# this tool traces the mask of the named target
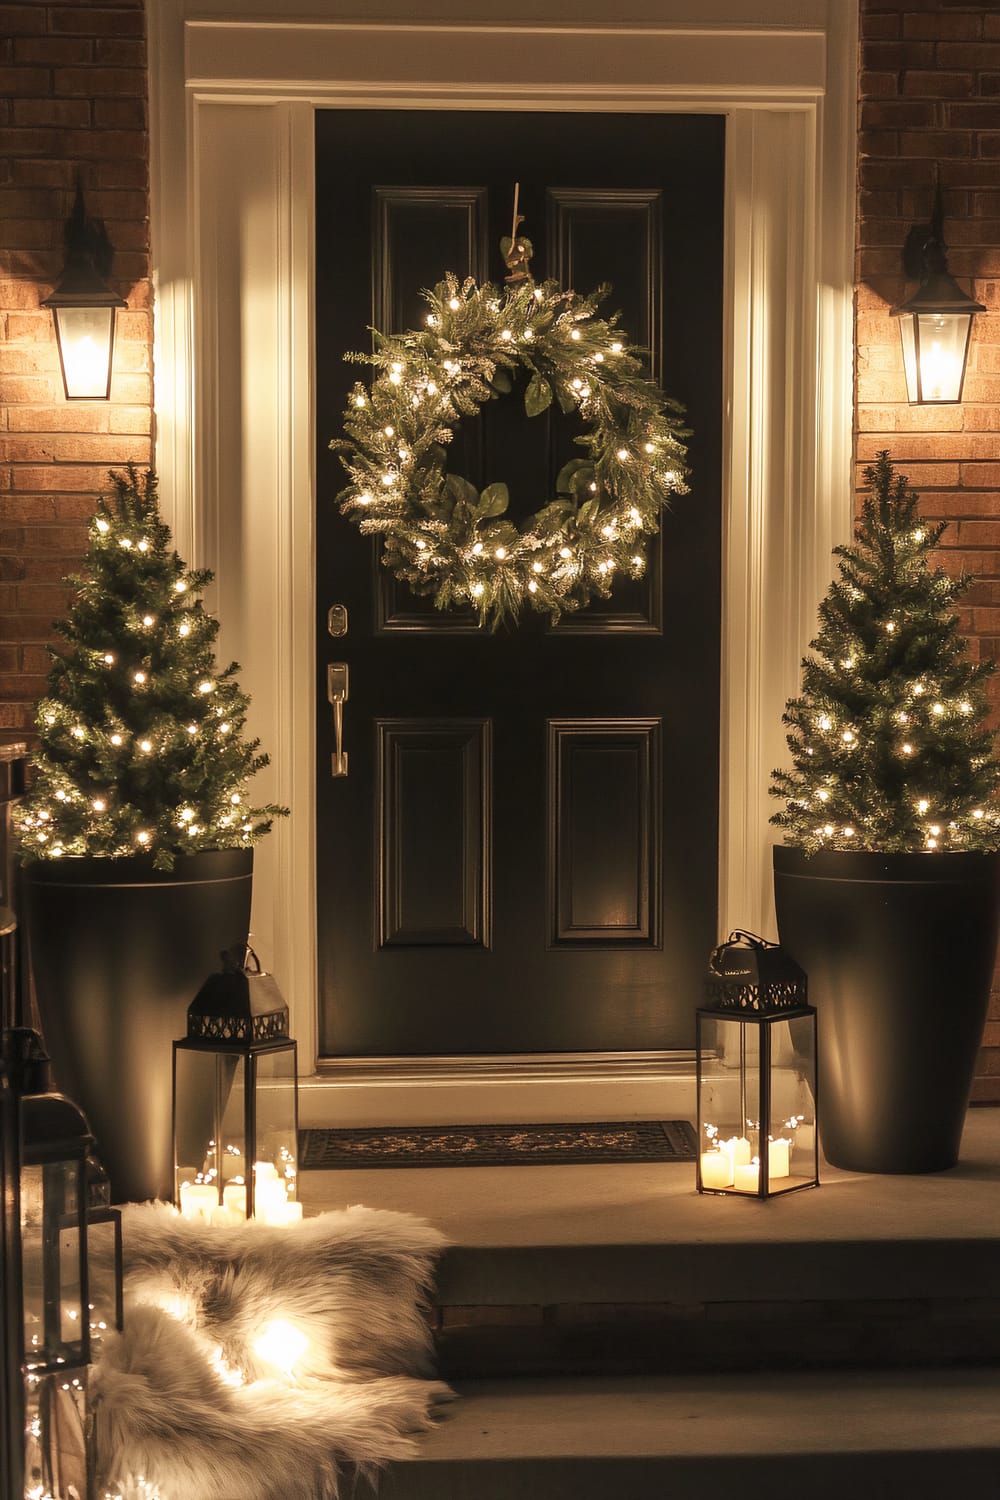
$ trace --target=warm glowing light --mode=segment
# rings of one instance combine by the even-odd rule
[[[398,372],[394,371],[389,376],[389,382],[396,386],[401,384],[402,377]]]
[[[394,477],[392,473],[384,473],[382,476],[382,484],[387,487],[392,485],[394,481]]]
[[[138,545],[138,550],[144,553],[149,550],[149,543],[145,540],[141,540]]]
[[[972,814],[973,818],[977,820],[983,819],[984,813],[982,809],[975,809]]]
[[[918,528],[912,533],[914,542],[919,543],[923,541],[925,534],[923,530]]]
[[[932,714],[939,716],[943,715],[945,711],[944,707],[940,702],[933,704],[932,709]]]
[[[912,754],[912,745],[909,743],[905,743],[901,746],[901,750],[904,755],[908,755]]]
[[[183,637],[190,635],[190,625],[186,622],[182,622],[179,627],[179,634]]]
[[[148,739],[144,739],[139,742],[139,749],[145,753],[149,753],[152,749],[152,744]]]
[[[565,546],[559,550],[559,555],[564,559],[568,559],[572,556],[571,549]]]
[[[123,739],[121,735],[117,733],[110,735],[110,743],[115,746],[119,746],[123,743]]]
[[[972,705],[967,701],[963,701],[960,705],[960,710],[962,714],[968,714],[972,712]]]
[[[111,665],[114,663],[115,659],[114,655],[111,653],[105,653],[103,659],[106,664]]]
[[[449,301],[448,305],[451,311],[458,311],[461,305],[459,299],[452,297]]]
[[[846,743],[852,743],[855,738],[854,734],[849,728],[842,733],[842,740]]]
[[[136,835],[136,841],[139,843],[144,845],[148,843],[150,839],[150,834],[145,831],[139,831]]]
[[[143,671],[138,671],[133,674],[133,679],[136,685],[143,685],[146,681],[146,675]]]
[[[264,1325],[254,1343],[254,1351],[261,1358],[283,1371],[286,1375],[290,1375],[307,1350],[309,1342],[307,1335],[300,1329],[284,1319],[275,1319]]]
[[[224,722],[219,725],[220,733],[224,734],[228,734],[230,732],[231,726],[228,722]]]
[[[653,454],[655,450],[654,444],[648,441],[644,446],[644,451],[648,454]]]
[[[195,815],[194,810],[189,807],[185,807],[180,810],[179,815],[180,821],[186,823],[192,821]]]
[[[365,407],[366,403],[366,400],[364,396],[359,394],[354,399],[356,407],[360,409]]]
[[[912,690],[913,694],[917,696],[922,695],[925,691],[925,686],[919,682],[914,684]]]
[[[929,807],[929,803],[927,799],[922,798],[918,800],[917,807],[918,812],[922,814],[926,812]]]
[[[476,542],[472,548],[472,553],[475,555],[480,555],[483,550],[483,544],[480,542]]]
[[[215,684],[209,680],[203,680],[198,685],[198,692],[204,695],[212,692]]]
[[[583,382],[578,376],[572,380],[571,384],[574,389],[578,390],[582,389]]]
[[[821,789],[816,793],[818,800],[825,802],[829,797],[829,792],[825,789]]]
[[[392,438],[395,434],[395,429],[391,425],[387,425],[384,429],[384,432],[387,437]]]
[[[97,530],[103,534],[106,534],[110,529],[109,523],[101,517],[96,522]]]
[[[120,547],[125,550],[130,550],[132,546],[132,543],[130,539],[124,538],[119,541]]]
[[[617,457],[619,461],[625,463],[629,457],[628,449],[620,448],[617,452]]]
[[[189,735],[193,735],[197,733],[197,729],[198,727],[196,723],[189,723],[187,726],[187,731]]]
[[[571,332],[571,339],[575,341],[579,341],[581,337],[581,332],[577,329],[573,329]]]
[[[507,555],[506,548],[502,546],[495,549],[495,557],[499,560],[504,560]]]
[[[106,810],[106,804],[104,800],[100,798],[97,798],[92,801],[92,809],[96,812],[101,813]]]
[[[181,593],[185,592],[187,589],[187,583],[183,580],[178,580],[174,586],[176,592]]]
[[[367,505],[371,504],[373,498],[371,494],[366,492],[358,496],[358,503],[362,505]]]
[[[472,587],[471,592],[473,596],[477,597],[481,596],[484,591],[484,586],[481,582],[477,582]]]
[[[896,624],[892,621],[888,621],[890,622],[886,622],[885,628],[888,633],[894,633],[896,629]]]
[[[543,564],[537,561],[532,564],[532,569],[536,574],[543,572]]]
[[[503,341],[510,341],[513,336],[511,330],[507,329],[503,329],[500,336]]]
[[[826,731],[832,727],[832,722],[829,716],[824,714],[820,716],[818,723],[819,729]]]
[[[834,829],[832,825],[828,824],[824,826],[824,832],[827,836],[834,834]]]
[[[534,338],[533,331],[530,327],[524,330],[523,337],[526,340],[530,340]],[[602,356],[598,356],[599,359]]]
[[[230,802],[233,804],[239,804],[241,801],[241,794],[237,793],[233,793],[230,797]]]
[[[935,836],[939,836],[941,832],[941,829],[939,825],[930,825],[929,832]]]
[[[622,352],[623,346],[621,342],[613,342],[611,346],[611,353],[617,354]]]
[[[154,617],[147,613],[143,618],[142,622],[145,627],[150,628],[155,622]],[[182,631],[183,633],[183,626]]]
[[[843,835],[846,837],[854,837],[854,829],[849,826],[845,826],[843,830]]]
[[[85,731],[83,727],[78,725],[73,728],[72,733],[75,738],[80,739],[85,739]]]
[[[537,583],[533,580],[530,580],[528,584],[528,591],[532,593],[536,592],[538,587]]]

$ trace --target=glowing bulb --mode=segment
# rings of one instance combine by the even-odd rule
[[[393,373],[400,374],[404,367],[402,363],[394,360],[391,365],[391,369]]]
[[[428,327],[434,327],[437,323],[437,318],[433,313],[426,316],[426,323]]]
[[[943,705],[939,702],[932,705],[932,713],[937,716],[943,715],[945,711]]]
[[[495,549],[495,556],[497,559],[502,561],[507,555],[506,548],[502,546]]]
[[[637,568],[642,568],[644,565],[644,558],[640,555],[636,555],[632,557],[632,564]]]
[[[533,339],[534,336],[533,331],[530,327],[524,330],[523,337],[526,341]]]
[[[572,555],[570,548],[565,546],[560,549],[559,554],[563,559],[569,559]]]
[[[832,727],[832,721],[829,716],[824,714],[820,716],[818,723],[819,729],[826,731]]]
[[[55,716],[51,714],[45,714],[45,723],[50,726],[54,725],[55,721]]]
[[[418,551],[422,551],[426,549],[427,544],[422,538],[418,538],[415,544]]]
[[[923,530],[918,528],[913,533],[913,540],[918,543],[922,542],[925,534]]]
[[[843,830],[843,835],[847,837],[854,837],[854,830],[851,826],[846,826]]]
[[[602,535],[606,538],[611,538],[614,534],[612,525],[605,525],[602,529]]]
[[[106,653],[103,658],[104,662],[109,665],[111,665],[114,663],[115,659],[114,655],[111,653]]]
[[[233,793],[230,797],[230,802],[235,805],[241,803],[241,794],[237,793]]]
[[[384,429],[384,432],[387,437],[392,438],[395,434],[395,429],[391,425],[387,425]]]
[[[102,518],[101,518],[96,521],[96,525],[99,532],[106,534],[110,529],[109,523]]]
[[[371,494],[366,491],[357,497],[359,505],[367,505],[371,504],[373,498]]]
[[[885,624],[886,633],[894,633],[896,628],[895,622],[890,621]]]
[[[501,341],[510,341],[512,338],[512,332],[508,329],[501,330]]]
[[[615,354],[621,353],[623,347],[622,343],[616,341],[611,344],[611,352]]]
[[[578,376],[572,380],[571,384],[574,389],[578,390],[582,389],[583,382]]]
[[[912,754],[912,745],[909,743],[905,743],[901,746],[901,750],[904,755],[908,755]]]
[[[428,394],[433,395],[437,394],[438,388],[434,381],[428,381],[427,388]]]
[[[136,835],[136,839],[138,843],[144,845],[148,843],[151,835],[145,831],[139,831]]]
[[[637,507],[634,506],[629,509],[628,518],[632,524],[638,526],[641,522],[642,519],[641,514]]]
[[[149,543],[145,540],[141,540],[138,545],[138,550],[143,553],[149,550]]]
[[[356,408],[360,409],[364,408],[366,404],[366,400],[364,396],[359,393],[354,399]]]
[[[122,538],[119,543],[120,547],[125,550],[130,550],[132,546],[131,540],[126,538]]]
[[[203,680],[198,685],[198,690],[202,695],[207,694],[213,691],[214,683],[209,680]]]
[[[975,809],[972,814],[973,818],[977,820],[983,819],[984,813],[982,809]]]
[[[101,813],[106,810],[106,804],[103,799],[97,798],[92,801],[92,809],[96,812]]]
[[[912,691],[914,695],[918,696],[923,694],[925,692],[925,688],[923,684],[918,682],[914,684]]]
[[[932,849],[937,847],[937,839],[929,836],[926,842],[928,848]]]
[[[309,1343],[307,1335],[300,1329],[286,1320],[277,1319],[269,1322],[262,1327],[254,1343],[254,1351],[263,1360],[290,1375],[307,1350]]]
[[[824,789],[822,789],[817,792],[817,796],[819,800],[825,802],[829,797],[829,793]]]
[[[651,442],[647,442],[644,446],[644,451],[648,454],[652,454],[655,450],[654,446]]]
[[[626,462],[629,456],[628,450],[621,448],[617,451],[617,457],[620,462]]]
[[[929,830],[931,834],[935,836],[939,836],[941,831],[940,826],[935,824],[936,825],[931,825]]]
[[[573,329],[571,332],[571,339],[574,341],[579,341],[581,337],[581,332],[577,329]]]
[[[537,582],[530,580],[528,584],[528,591],[532,593],[536,592],[538,587]]]
[[[152,749],[152,744],[148,739],[144,739],[139,742],[139,749],[144,753],[149,753]]]
[[[395,386],[401,385],[402,376],[395,371],[389,374],[389,381]]]
[[[448,305],[451,311],[458,311],[461,305],[459,299],[452,297],[449,301]]]
[[[478,555],[482,553],[483,549],[483,545],[481,542],[477,542],[473,545],[472,552],[474,555]]]
[[[604,356],[602,352],[597,352],[594,356],[595,363],[602,363],[604,360]]]
[[[905,724],[909,722],[909,717],[907,713],[902,711],[896,715],[897,721],[902,724]]]
[[[143,685],[146,681],[146,673],[139,671],[134,674],[133,679],[136,685]]]
[[[60,789],[55,792],[55,796],[57,800],[63,802],[67,801],[67,794]]]
[[[922,814],[928,810],[929,806],[928,800],[922,798],[918,800],[917,807],[918,812]]]
[[[845,670],[849,670],[853,668],[855,664],[855,660],[852,656],[841,660],[841,665]]]
[[[401,447],[398,450],[398,455],[401,461],[405,461],[410,457],[407,449]]]
[[[541,288],[536,288],[533,293],[535,300],[540,302],[543,298],[543,293]]]
[[[537,575],[543,571],[543,564],[537,561],[532,564],[532,569]]]
[[[185,592],[187,589],[187,583],[183,580],[178,580],[174,586],[176,592],[181,593]]]
[[[960,705],[960,711],[964,714],[968,714],[972,712],[972,705],[967,701],[963,701]]]
[[[186,638],[190,633],[190,625],[186,622],[182,622],[179,627],[179,635]]]
[[[824,826],[824,832],[827,836],[834,834],[834,829],[832,825],[828,824]]]
[[[189,807],[183,807],[179,813],[179,818],[181,822],[186,823],[192,821],[195,815],[194,810]]]
[[[85,729],[81,726],[78,725],[73,728],[72,733],[74,737],[81,740],[85,738]]]
[[[230,732],[231,726],[228,722],[224,722],[219,725],[220,733],[224,734],[228,734]]]
[[[146,614],[143,618],[142,623],[147,628],[151,627],[155,622],[153,615]],[[183,632],[183,626],[182,628],[182,634]]]
[[[115,746],[119,746],[123,743],[123,739],[121,735],[117,733],[110,735],[110,743]]]
[[[394,481],[394,477],[392,473],[387,473],[382,474],[382,484],[387,487],[392,485]]]
[[[849,728],[842,733],[842,738],[845,743],[849,743],[853,742],[855,737],[853,733]]]
[[[196,723],[189,723],[186,727],[189,735],[195,735],[197,732],[197,727],[198,727]]]
[[[473,596],[477,597],[481,596],[484,591],[484,586],[481,582],[477,582],[472,587],[471,592]]]

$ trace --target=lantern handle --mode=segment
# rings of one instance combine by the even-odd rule
[[[714,973],[720,972],[717,963],[718,958],[724,949],[742,942],[756,949],[777,948],[778,944],[742,929],[735,929],[730,934],[727,940],[713,949],[710,960],[710,971]]]

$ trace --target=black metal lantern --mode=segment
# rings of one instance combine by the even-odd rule
[[[187,1037],[174,1043],[174,1128],[175,1202],[183,1214],[219,1224],[234,1224],[251,1217],[283,1225],[302,1217],[301,1205],[297,1201],[297,1047],[288,1034],[288,1009],[272,976],[263,972],[251,948],[244,959],[224,952],[222,971],[209,976],[189,1008]]]
[[[911,297],[891,310],[891,315],[899,320],[909,404],[953,404],[961,401],[973,316],[987,309],[963,291],[948,271],[944,238],[941,192],[937,186],[931,223],[912,227],[903,251],[906,274],[919,279],[920,285]]]
[[[712,952],[706,983],[706,1005],[697,1011],[696,1065],[697,1069],[698,1191],[768,1197],[819,1184],[816,1106],[816,1012],[807,1002],[807,978],[795,961],[776,944],[739,929]]]
[[[78,183],[73,212],[65,227],[66,263],[58,286],[40,305],[52,309],[66,399],[108,400],[110,396],[116,310],[128,304],[105,283],[111,268],[113,250],[102,222],[89,219],[85,211],[82,188]]]
[[[49,1063],[36,1032],[15,1027],[4,1035],[4,1050],[18,1104],[20,1305],[17,1318],[24,1387],[25,1484],[51,1495],[90,1494],[93,1464],[88,1403],[87,1368],[104,1332],[122,1328],[122,1242],[120,1213],[92,1194],[94,1141],[85,1117],[73,1101],[49,1089]]]

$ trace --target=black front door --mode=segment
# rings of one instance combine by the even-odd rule
[[[709,116],[323,111],[317,116],[318,522],[318,912],[321,1051],[328,1056],[624,1051],[691,1047],[704,963],[716,939],[719,713],[723,119]],[[531,271],[584,293],[611,282],[605,315],[618,308],[631,341],[649,348],[652,374],[687,410],[691,493],[674,500],[642,581],[617,585],[613,598],[552,625],[537,615],[490,636],[461,612],[437,612],[379,565],[377,550],[336,508],[346,476],[326,443],[341,434],[341,415],[358,367],[343,364],[344,351],[371,349],[369,325],[388,332],[421,326],[427,309],[419,294],[449,271],[503,284],[498,241],[510,231],[515,178],[534,255]],[[572,447],[572,419],[550,412],[529,421],[516,391],[461,426],[449,465],[477,485],[508,483],[513,518],[536,511]],[[332,778],[333,718],[326,694],[329,662],[347,666],[349,695],[342,718],[348,775]]]

